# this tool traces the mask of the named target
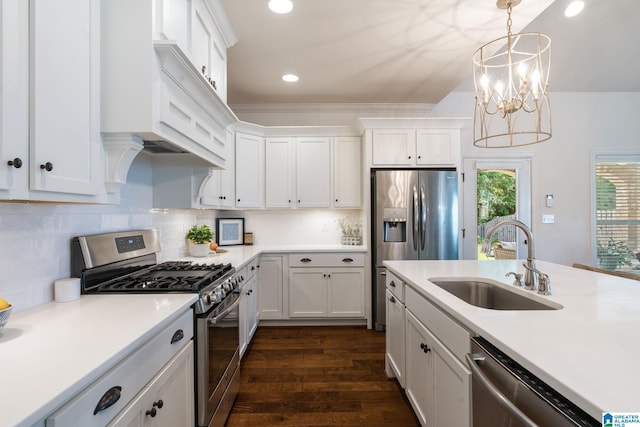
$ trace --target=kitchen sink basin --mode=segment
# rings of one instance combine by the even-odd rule
[[[506,285],[484,279],[476,278],[430,278],[429,281],[453,295],[470,304],[482,308],[496,310],[551,310],[562,309],[561,305],[548,301],[540,301],[528,296],[522,295],[514,290],[510,289]]]

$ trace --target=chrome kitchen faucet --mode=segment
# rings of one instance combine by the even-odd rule
[[[487,230],[481,250],[488,255],[491,249],[491,238],[497,229],[506,225],[512,225],[518,227],[525,233],[527,240],[527,260],[523,265],[525,269],[524,281],[525,289],[535,291],[544,295],[551,295],[550,280],[548,275],[541,272],[536,268],[535,261],[534,239],[531,231],[522,221],[508,219],[498,222]]]

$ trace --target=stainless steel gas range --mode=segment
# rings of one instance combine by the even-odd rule
[[[73,277],[81,277],[82,294],[125,293],[197,293],[198,299],[194,307],[196,327],[195,345],[196,351],[196,369],[195,376],[198,425],[208,427],[223,426],[239,389],[239,287],[244,278],[235,275],[235,269],[231,264],[199,263],[180,261],[158,263],[157,258],[160,248],[157,231],[149,229],[73,237],[71,247],[71,272]]]

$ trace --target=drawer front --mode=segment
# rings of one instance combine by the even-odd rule
[[[145,344],[130,355],[57,411],[46,420],[46,427],[58,427],[75,425],[84,427],[103,426],[109,423],[142,389],[160,370],[169,360],[191,341],[193,334],[193,311],[188,311]],[[116,403],[94,414],[100,401],[109,391]]]
[[[405,283],[395,275],[388,270],[386,272],[386,288],[399,300],[404,303],[405,299]]]
[[[357,253],[347,252],[345,253],[297,253],[289,254],[289,267],[360,267],[364,266],[364,253]]]
[[[256,275],[259,263],[258,257],[254,257],[246,266],[246,271],[245,280],[247,280]]]
[[[470,352],[470,332],[465,329],[442,311],[431,303],[412,288],[408,286],[405,289],[405,301],[407,309],[437,337],[464,365],[465,363],[465,355]]]

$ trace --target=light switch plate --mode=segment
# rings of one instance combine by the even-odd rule
[[[542,218],[542,223],[545,224],[551,224],[555,222],[555,216],[553,215],[543,215]]]

